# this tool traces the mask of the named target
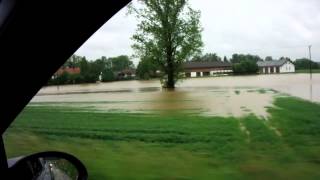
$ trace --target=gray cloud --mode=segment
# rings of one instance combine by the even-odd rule
[[[195,9],[201,10],[202,15],[201,20],[203,28],[204,53],[209,52],[214,52],[221,56],[225,55],[229,57],[234,53],[247,53],[260,55],[262,57],[270,55],[277,59],[281,56],[287,56],[293,59],[308,56],[307,45],[313,44],[313,60],[320,61],[320,0],[310,0],[306,1],[298,0],[226,0],[222,1],[218,0],[190,0],[191,6]],[[87,56],[91,60],[103,56],[109,57],[124,54],[132,55],[131,46],[132,42],[130,38],[135,31],[137,21],[132,17],[126,15],[126,8],[123,8],[87,41],[75,54]]]

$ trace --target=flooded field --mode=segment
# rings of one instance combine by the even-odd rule
[[[315,76],[311,85],[307,75],[291,75],[283,75],[199,78],[185,80],[178,84],[178,88],[174,91],[167,91],[161,90],[159,81],[134,81],[52,87],[45,87],[33,98],[31,105],[27,106],[20,114],[4,136],[5,143],[8,157],[17,157],[38,152],[51,150],[65,152],[75,155],[85,164],[88,169],[90,179],[202,179],[206,180],[217,179],[272,179],[276,180],[291,179],[320,179],[320,142],[320,105],[300,98],[319,102],[319,75]],[[289,95],[302,97],[295,98]]]
[[[186,113],[200,112],[205,115],[222,116],[240,116],[252,113],[263,117],[267,117],[266,108],[272,105],[274,97],[286,94],[306,99],[311,101],[320,102],[320,74],[314,74],[311,82],[308,74],[285,74],[283,75],[234,76],[186,79],[179,82],[175,91],[166,91],[161,89],[160,84],[158,80],[146,81],[127,81],[108,83],[78,85],[56,86],[45,87],[33,98],[32,103],[36,104],[43,103],[56,105],[85,107],[105,111],[145,112],[168,112],[178,110],[188,112]]]

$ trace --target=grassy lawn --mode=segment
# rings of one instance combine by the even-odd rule
[[[74,154],[84,162],[88,169],[90,179],[211,179],[320,179],[320,105],[290,97],[279,97],[274,101],[274,106],[268,109],[271,116],[268,120],[260,119],[253,115],[241,118],[206,117],[195,114],[187,115],[178,112],[169,114],[140,114],[84,112],[80,109],[59,107],[33,106],[27,107],[21,114],[5,135],[5,142],[8,156],[12,157],[47,150],[58,150]]]
[[[311,71],[308,69],[303,69],[299,70],[296,70],[296,73],[308,73]],[[312,69],[312,73],[320,73],[320,69]]]

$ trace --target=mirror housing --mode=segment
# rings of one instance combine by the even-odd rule
[[[20,158],[16,158],[14,164],[9,162],[9,166],[11,166],[9,169],[8,178],[13,179],[39,180],[54,179],[80,180],[87,180],[88,176],[87,171],[85,167],[82,162],[75,157],[69,154],[61,152],[49,151],[51,152],[42,152],[34,154],[24,157]]]

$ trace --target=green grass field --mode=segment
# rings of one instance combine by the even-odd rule
[[[4,136],[8,156],[12,157],[47,150],[57,150],[67,152],[75,155],[81,159],[87,167],[89,172],[89,179],[231,179],[315,179],[320,179],[320,105],[292,97],[279,97],[274,101],[274,106],[268,109],[271,116],[268,120],[258,118],[253,115],[241,118],[206,117],[195,114],[172,113],[168,114],[148,114],[85,112],[81,109],[60,107],[36,106],[27,106]]]
[[[311,71],[308,69],[303,69],[299,70],[296,70],[296,73],[308,73]],[[320,69],[312,69],[312,73],[320,73]]]

